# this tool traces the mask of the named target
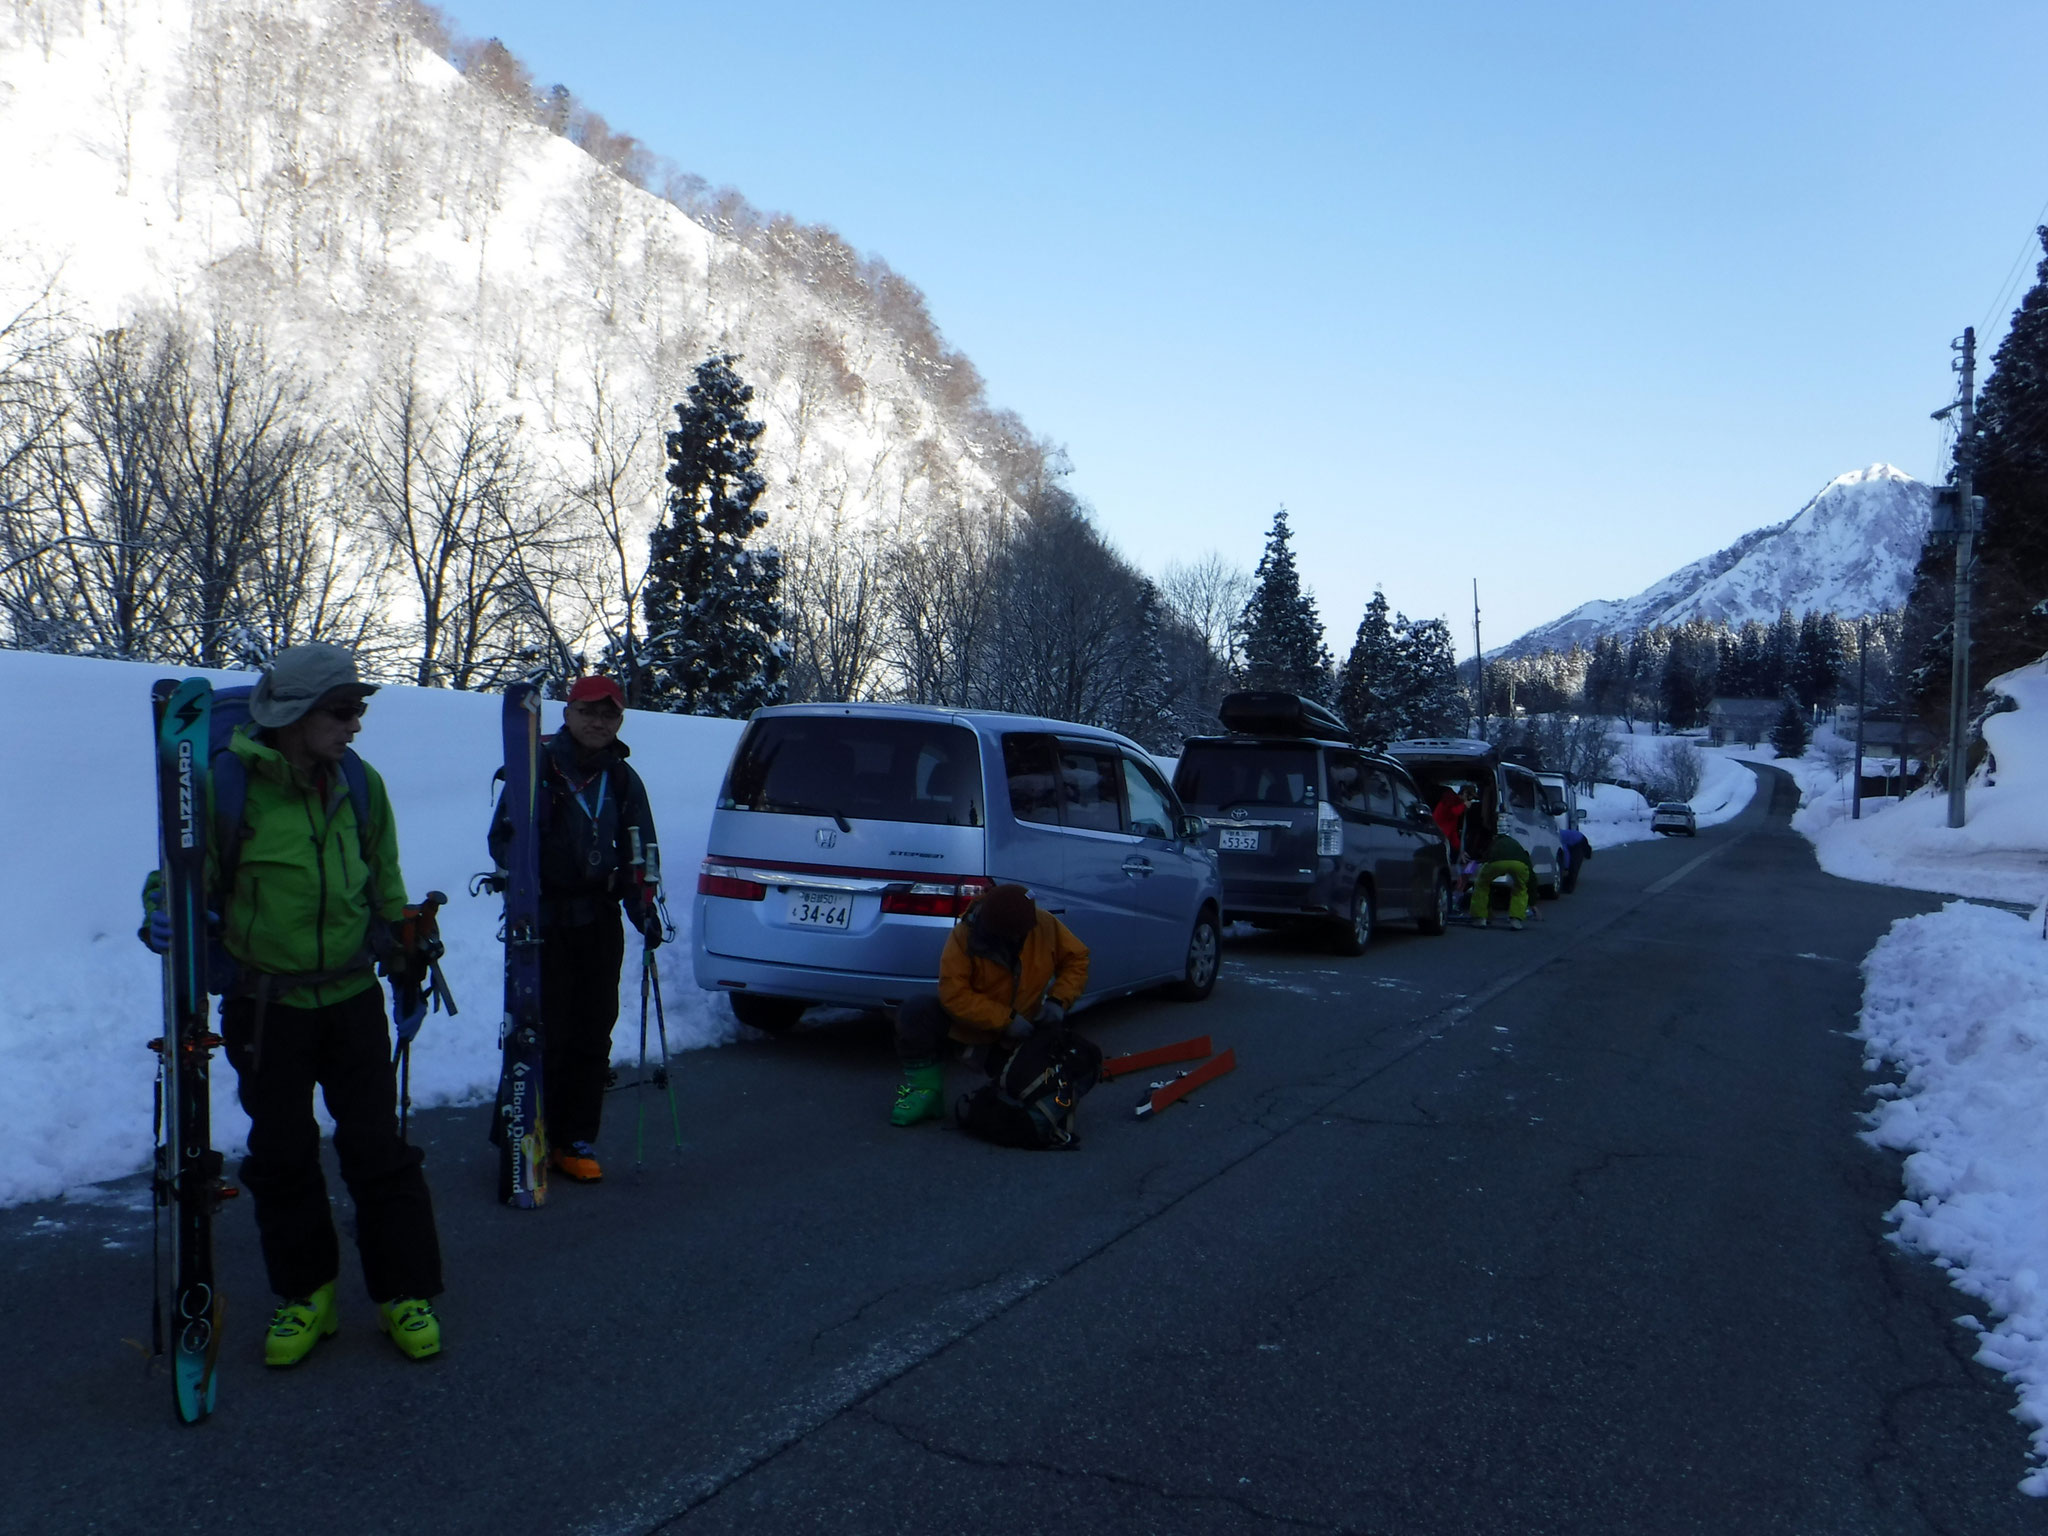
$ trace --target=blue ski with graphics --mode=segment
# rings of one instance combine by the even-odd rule
[[[540,918],[539,827],[541,691],[537,684],[519,683],[507,688],[503,711],[504,763],[504,812],[512,825],[504,872],[505,1016],[501,1032],[502,1066],[492,1138],[500,1150],[499,1197],[520,1210],[540,1207],[546,1200],[547,1150],[542,1084],[543,1032],[540,1004]]]
[[[151,1044],[158,1054],[155,1204],[173,1210],[171,1303],[173,1386],[178,1419],[195,1424],[215,1407],[221,1307],[214,1280],[212,1219],[224,1194],[221,1154],[211,1147],[209,1071],[212,1053],[222,1042],[208,1027],[206,877],[211,685],[204,679],[160,680],[152,688],[159,800],[159,873],[172,936],[164,961],[164,1034]],[[155,1333],[158,1354],[164,1350],[160,1294]]]

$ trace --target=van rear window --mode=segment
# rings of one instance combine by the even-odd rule
[[[1237,805],[1312,806],[1317,802],[1319,791],[1314,748],[1259,743],[1242,745],[1188,745],[1174,775],[1174,788],[1185,805],[1215,808]]]
[[[751,722],[735,754],[719,804],[726,809],[971,827],[984,826],[978,741],[972,732],[955,724],[895,718],[790,715],[765,717]]]

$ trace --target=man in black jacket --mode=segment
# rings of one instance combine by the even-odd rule
[[[543,1087],[553,1167],[572,1180],[594,1184],[603,1177],[595,1150],[609,1069],[624,949],[621,909],[651,949],[665,937],[649,867],[657,839],[643,782],[625,760],[629,749],[617,739],[623,716],[623,693],[610,678],[583,677],[568,692],[563,729],[544,741],[541,762],[545,794],[540,801],[541,982],[544,1041]],[[488,838],[493,858],[502,871],[511,831],[502,798]]]

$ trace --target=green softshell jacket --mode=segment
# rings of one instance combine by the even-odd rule
[[[1533,861],[1527,849],[1506,833],[1496,835],[1487,849],[1482,862],[1488,864],[1504,862],[1518,863],[1533,868]]]
[[[332,973],[361,958],[360,970],[322,985],[296,987],[275,996],[284,1005],[309,1009],[339,1002],[376,985],[368,962],[372,916],[388,921],[401,917],[406,901],[394,820],[385,786],[377,771],[365,764],[371,825],[368,839],[360,837],[347,787],[338,770],[309,777],[243,728],[237,730],[228,746],[245,765],[247,781],[243,841],[232,890],[222,908],[224,947],[239,965],[274,974]],[[213,875],[216,829],[209,837],[209,885]],[[375,872],[363,862],[364,846],[371,848]]]

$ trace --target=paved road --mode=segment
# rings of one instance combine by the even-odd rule
[[[425,1117],[448,1256],[447,1354],[409,1367],[377,1336],[354,1274],[343,1279],[343,1333],[292,1374],[257,1366],[264,1299],[247,1212],[229,1211],[220,1249],[232,1313],[220,1413],[196,1430],[170,1424],[167,1387],[131,1342],[146,1332],[147,1213],[118,1204],[0,1212],[5,1370],[16,1385],[0,1529],[43,1532],[285,1532],[1146,1531],[1993,1533],[2048,1530],[2048,1509],[2014,1492],[2026,1449],[2007,1388],[1970,1360],[1961,1296],[1884,1240],[1897,1163],[1853,1138],[1866,1081],[1853,1040],[1858,960],[1889,922],[1929,900],[1826,878],[1788,826],[1791,783],[1776,771],[1743,818],[1690,840],[1611,850],[1528,932],[1387,933],[1349,962],[1275,935],[1233,943],[1210,1003],[1133,1002],[1088,1017],[1112,1053],[1207,1031],[1240,1053],[1240,1071],[1149,1124],[1127,1117],[1140,1088],[1111,1083],[1084,1105],[1085,1147],[1075,1155],[1007,1153],[930,1126],[899,1133],[882,1122],[894,1075],[877,1025],[852,1023],[691,1056],[679,1070],[687,1149],[597,1189],[566,1188],[537,1216],[498,1210],[477,1111]],[[630,1162],[631,1104],[615,1105],[605,1143],[614,1165]]]

